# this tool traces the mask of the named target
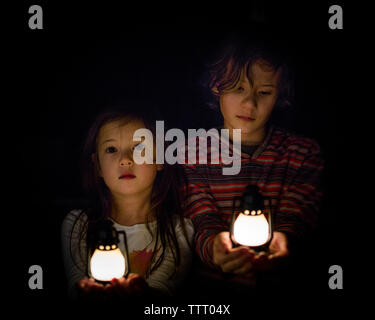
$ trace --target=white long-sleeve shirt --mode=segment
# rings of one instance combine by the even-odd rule
[[[157,269],[147,276],[146,273],[149,267],[155,246],[157,221],[150,222],[149,227],[153,235],[151,235],[145,224],[138,224],[131,226],[127,226],[121,225],[113,221],[114,228],[118,231],[125,231],[127,242],[130,272],[139,274],[144,277],[149,286],[159,290],[170,295],[174,294],[174,289],[181,283],[191,266],[192,252],[187,242],[191,244],[193,240],[194,231],[192,223],[189,219],[185,219],[185,226],[188,239],[183,235],[182,228],[179,222],[175,222],[175,230],[179,246],[181,261],[176,273],[173,275],[175,268],[175,264],[171,248],[167,248],[163,260]],[[82,231],[84,223],[87,218],[85,214],[80,214],[80,210],[72,210],[65,218],[62,225],[62,250],[65,269],[68,281],[68,293],[70,297],[74,298],[76,294],[76,282],[89,276],[86,273],[88,263],[86,242],[84,237],[80,242],[80,234]],[[157,261],[162,249],[159,240],[159,244],[154,261]],[[120,241],[119,247],[124,246],[123,237],[119,236]]]

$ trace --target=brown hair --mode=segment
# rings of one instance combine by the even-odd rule
[[[105,219],[109,218],[111,213],[112,205],[110,192],[103,180],[98,174],[98,161],[96,156],[93,161],[92,155],[96,153],[97,145],[97,138],[101,127],[106,124],[115,121],[122,120],[127,121],[140,120],[144,123],[146,128],[152,132],[154,137],[156,132],[155,123],[156,119],[150,107],[150,103],[146,101],[133,100],[120,103],[105,110],[99,114],[93,122],[88,132],[84,146],[82,156],[82,169],[83,187],[89,198],[91,205],[80,213],[87,216],[84,226],[80,231],[80,241],[86,240],[88,251],[94,247],[94,231],[99,223]],[[153,267],[149,266],[148,270],[148,274],[155,270],[160,264],[164,258],[167,247],[171,248],[177,269],[181,259],[179,247],[175,230],[175,223],[180,222],[185,238],[187,239],[186,230],[184,226],[184,202],[186,198],[184,193],[186,189],[184,172],[180,165],[171,165],[165,163],[162,170],[158,172],[154,182],[151,205],[154,210],[157,223],[157,227],[156,234],[152,234],[148,223],[151,217],[147,217],[146,225],[149,231],[156,240],[155,248],[152,259]],[[159,243],[159,236],[161,244],[161,253],[158,259],[154,261]],[[89,259],[80,254],[82,261]]]
[[[209,92],[208,105],[213,108],[219,108],[219,96],[236,88],[246,74],[250,80],[249,72],[251,65],[255,62],[262,60],[275,71],[280,70],[280,76],[278,86],[278,97],[276,103],[277,108],[287,107],[291,105],[294,94],[293,76],[290,64],[286,55],[281,46],[276,42],[271,41],[267,43],[254,37],[251,39],[242,35],[232,34],[222,45],[220,50],[212,62],[207,64],[207,69],[202,81],[203,85]]]

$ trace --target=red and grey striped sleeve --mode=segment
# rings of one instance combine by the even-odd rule
[[[324,164],[318,144],[309,139],[298,139],[296,142],[289,145],[287,154],[284,158],[284,161],[288,161],[288,164],[276,212],[275,231],[279,231],[298,236],[302,236],[306,231],[315,227],[317,222],[317,215],[322,195],[319,183]]]
[[[228,227],[223,220],[216,205],[207,180],[204,177],[196,166],[186,164],[185,169],[188,180],[188,188],[189,195],[187,213],[188,217],[192,220],[195,228],[195,249],[201,260],[212,267],[215,267],[212,254],[213,238],[222,231],[228,231]]]

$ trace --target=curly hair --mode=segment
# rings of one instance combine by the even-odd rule
[[[223,94],[231,91],[235,89],[243,79],[245,75],[251,80],[250,69],[253,63],[260,61],[260,60],[275,71],[280,70],[280,74],[278,86],[278,95],[275,107],[281,109],[291,106],[294,95],[294,78],[290,62],[284,49],[282,44],[278,41],[267,35],[261,33],[251,34],[251,38],[247,35],[236,33],[228,36],[223,42],[220,49],[211,62],[206,64],[206,69],[201,80],[201,84],[206,92],[206,104],[213,109],[219,109],[219,97]]]

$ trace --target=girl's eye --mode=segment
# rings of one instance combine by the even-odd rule
[[[112,147],[107,147],[105,150],[106,153],[113,153],[117,152],[117,149],[115,147],[111,146]]]
[[[237,88],[238,93],[239,92],[243,92],[245,89],[244,88],[240,86],[240,87]]]
[[[133,150],[143,150],[145,147],[143,143],[140,143],[136,145],[133,147]]]

